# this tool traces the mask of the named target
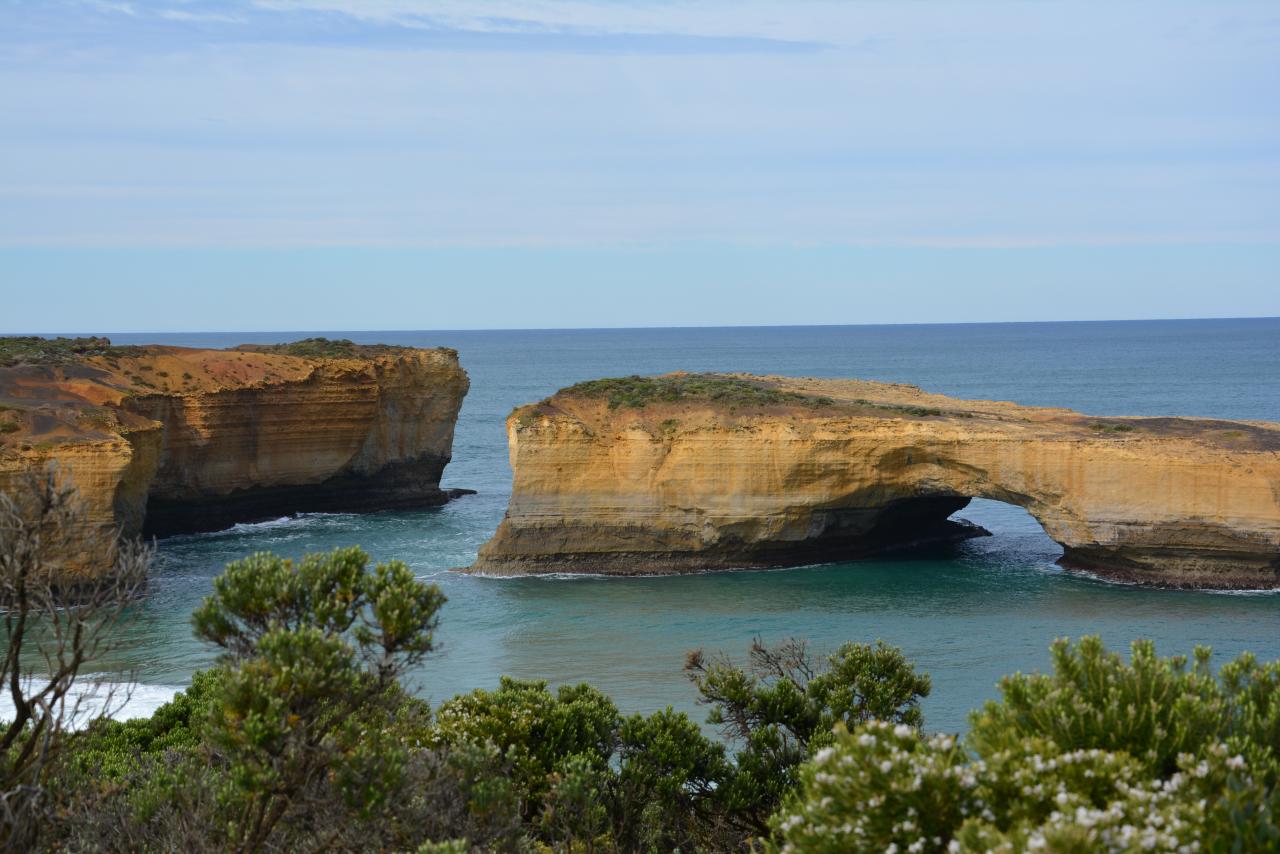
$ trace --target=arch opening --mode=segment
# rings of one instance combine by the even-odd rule
[[[934,550],[974,540],[994,541],[991,545],[977,546],[978,551],[1023,552],[1037,560],[1061,560],[1065,551],[1063,545],[1053,539],[1040,519],[1025,505],[1032,503],[1024,497],[997,490],[984,495],[928,494],[897,498],[860,494],[811,512],[808,533],[798,545],[808,556],[837,561],[887,554],[899,554]]]

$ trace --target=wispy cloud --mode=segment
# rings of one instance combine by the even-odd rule
[[[171,21],[201,23],[209,22],[224,23],[234,23],[238,24],[247,22],[247,18],[238,15],[212,12],[196,12],[179,9],[160,9],[155,14],[160,18]]]
[[[945,4],[849,2],[550,2],[546,0],[174,0],[119,8],[93,2],[0,5],[0,241],[12,245],[174,245],[581,246],[706,241],[735,245],[1011,246],[1269,242],[1280,239],[1280,108],[1271,89],[1280,72],[1280,53],[1257,37],[1276,16],[1265,4],[1242,2],[1029,3],[971,0]]]
[[[126,57],[148,52],[232,44],[281,44],[316,47],[329,46],[364,47],[369,49],[681,54],[766,53],[801,53],[824,49],[830,43],[812,33],[797,38],[770,28],[735,26],[727,13],[719,27],[694,18],[682,22],[678,16],[664,25],[654,16],[627,16],[611,21],[609,14],[591,14],[589,4],[552,14],[554,7],[538,4],[525,7],[515,4],[409,4],[342,2],[274,2],[270,0],[191,0],[181,3],[139,5],[92,0],[73,1],[35,5],[11,11],[9,26],[0,32],[0,43],[32,48],[45,44],[65,50],[93,48],[99,61],[110,46]]]
[[[85,4],[93,9],[110,14],[122,14],[131,17],[135,17],[139,15],[137,7],[130,3],[116,2],[109,2],[109,0],[82,0]]]
[[[784,5],[753,0],[714,0],[636,3],[598,2],[547,2],[543,0],[384,0],[252,0],[260,8],[288,11],[324,11],[344,14],[362,20],[409,25],[425,22],[456,29],[482,32],[569,33],[604,35],[673,35],[690,37],[821,42],[844,36],[851,6],[859,2],[834,3],[829,0],[794,0]]]

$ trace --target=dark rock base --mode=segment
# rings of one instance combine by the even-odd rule
[[[158,537],[223,530],[235,524],[259,522],[299,513],[316,512],[367,512],[440,506],[454,498],[475,492],[467,489],[439,489],[439,479],[448,458],[425,457],[408,463],[393,463],[371,475],[339,475],[317,484],[253,488],[225,494],[187,498],[148,497],[143,528],[143,537]]]
[[[1206,551],[1201,553],[1145,551],[1141,552],[1119,550],[1067,548],[1058,564],[1064,568],[1118,583],[1173,589],[1235,590],[1267,590],[1280,589],[1280,556],[1244,552]]]
[[[945,520],[896,536],[835,537],[804,541],[757,544],[750,548],[723,544],[714,550],[696,551],[637,551],[483,555],[466,571],[472,574],[506,576],[570,573],[627,576],[671,575],[740,569],[768,569],[843,562],[953,545],[974,538],[992,535],[985,528],[964,520]]]

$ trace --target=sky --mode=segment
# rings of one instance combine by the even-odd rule
[[[661,0],[254,0],[137,2],[0,0],[0,333],[956,322],[1280,315],[1280,4],[1233,0],[1001,0],[788,0]]]

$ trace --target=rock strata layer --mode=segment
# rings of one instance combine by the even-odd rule
[[[1280,587],[1280,424],[1190,418],[1095,418],[1064,410],[948,398],[908,386],[862,382],[726,375],[671,375],[582,384],[512,413],[507,422],[514,486],[509,510],[494,537],[482,547],[471,572],[502,575],[559,572],[650,574],[793,565],[851,559],[909,545],[958,539],[983,533],[947,518],[975,496],[1024,507],[1064,549],[1061,563],[1119,580],[1162,586],[1225,588]]]
[[[328,342],[323,355],[299,355],[288,345],[219,351],[168,347],[100,347],[72,354],[54,354],[0,368],[0,489],[11,488],[24,474],[56,463],[82,493],[92,529],[134,535],[201,531],[303,511],[363,510],[441,504],[451,496],[439,488],[440,475],[450,457],[455,421],[469,382],[453,350],[370,347]],[[82,555],[82,571],[106,562],[103,555]]]

